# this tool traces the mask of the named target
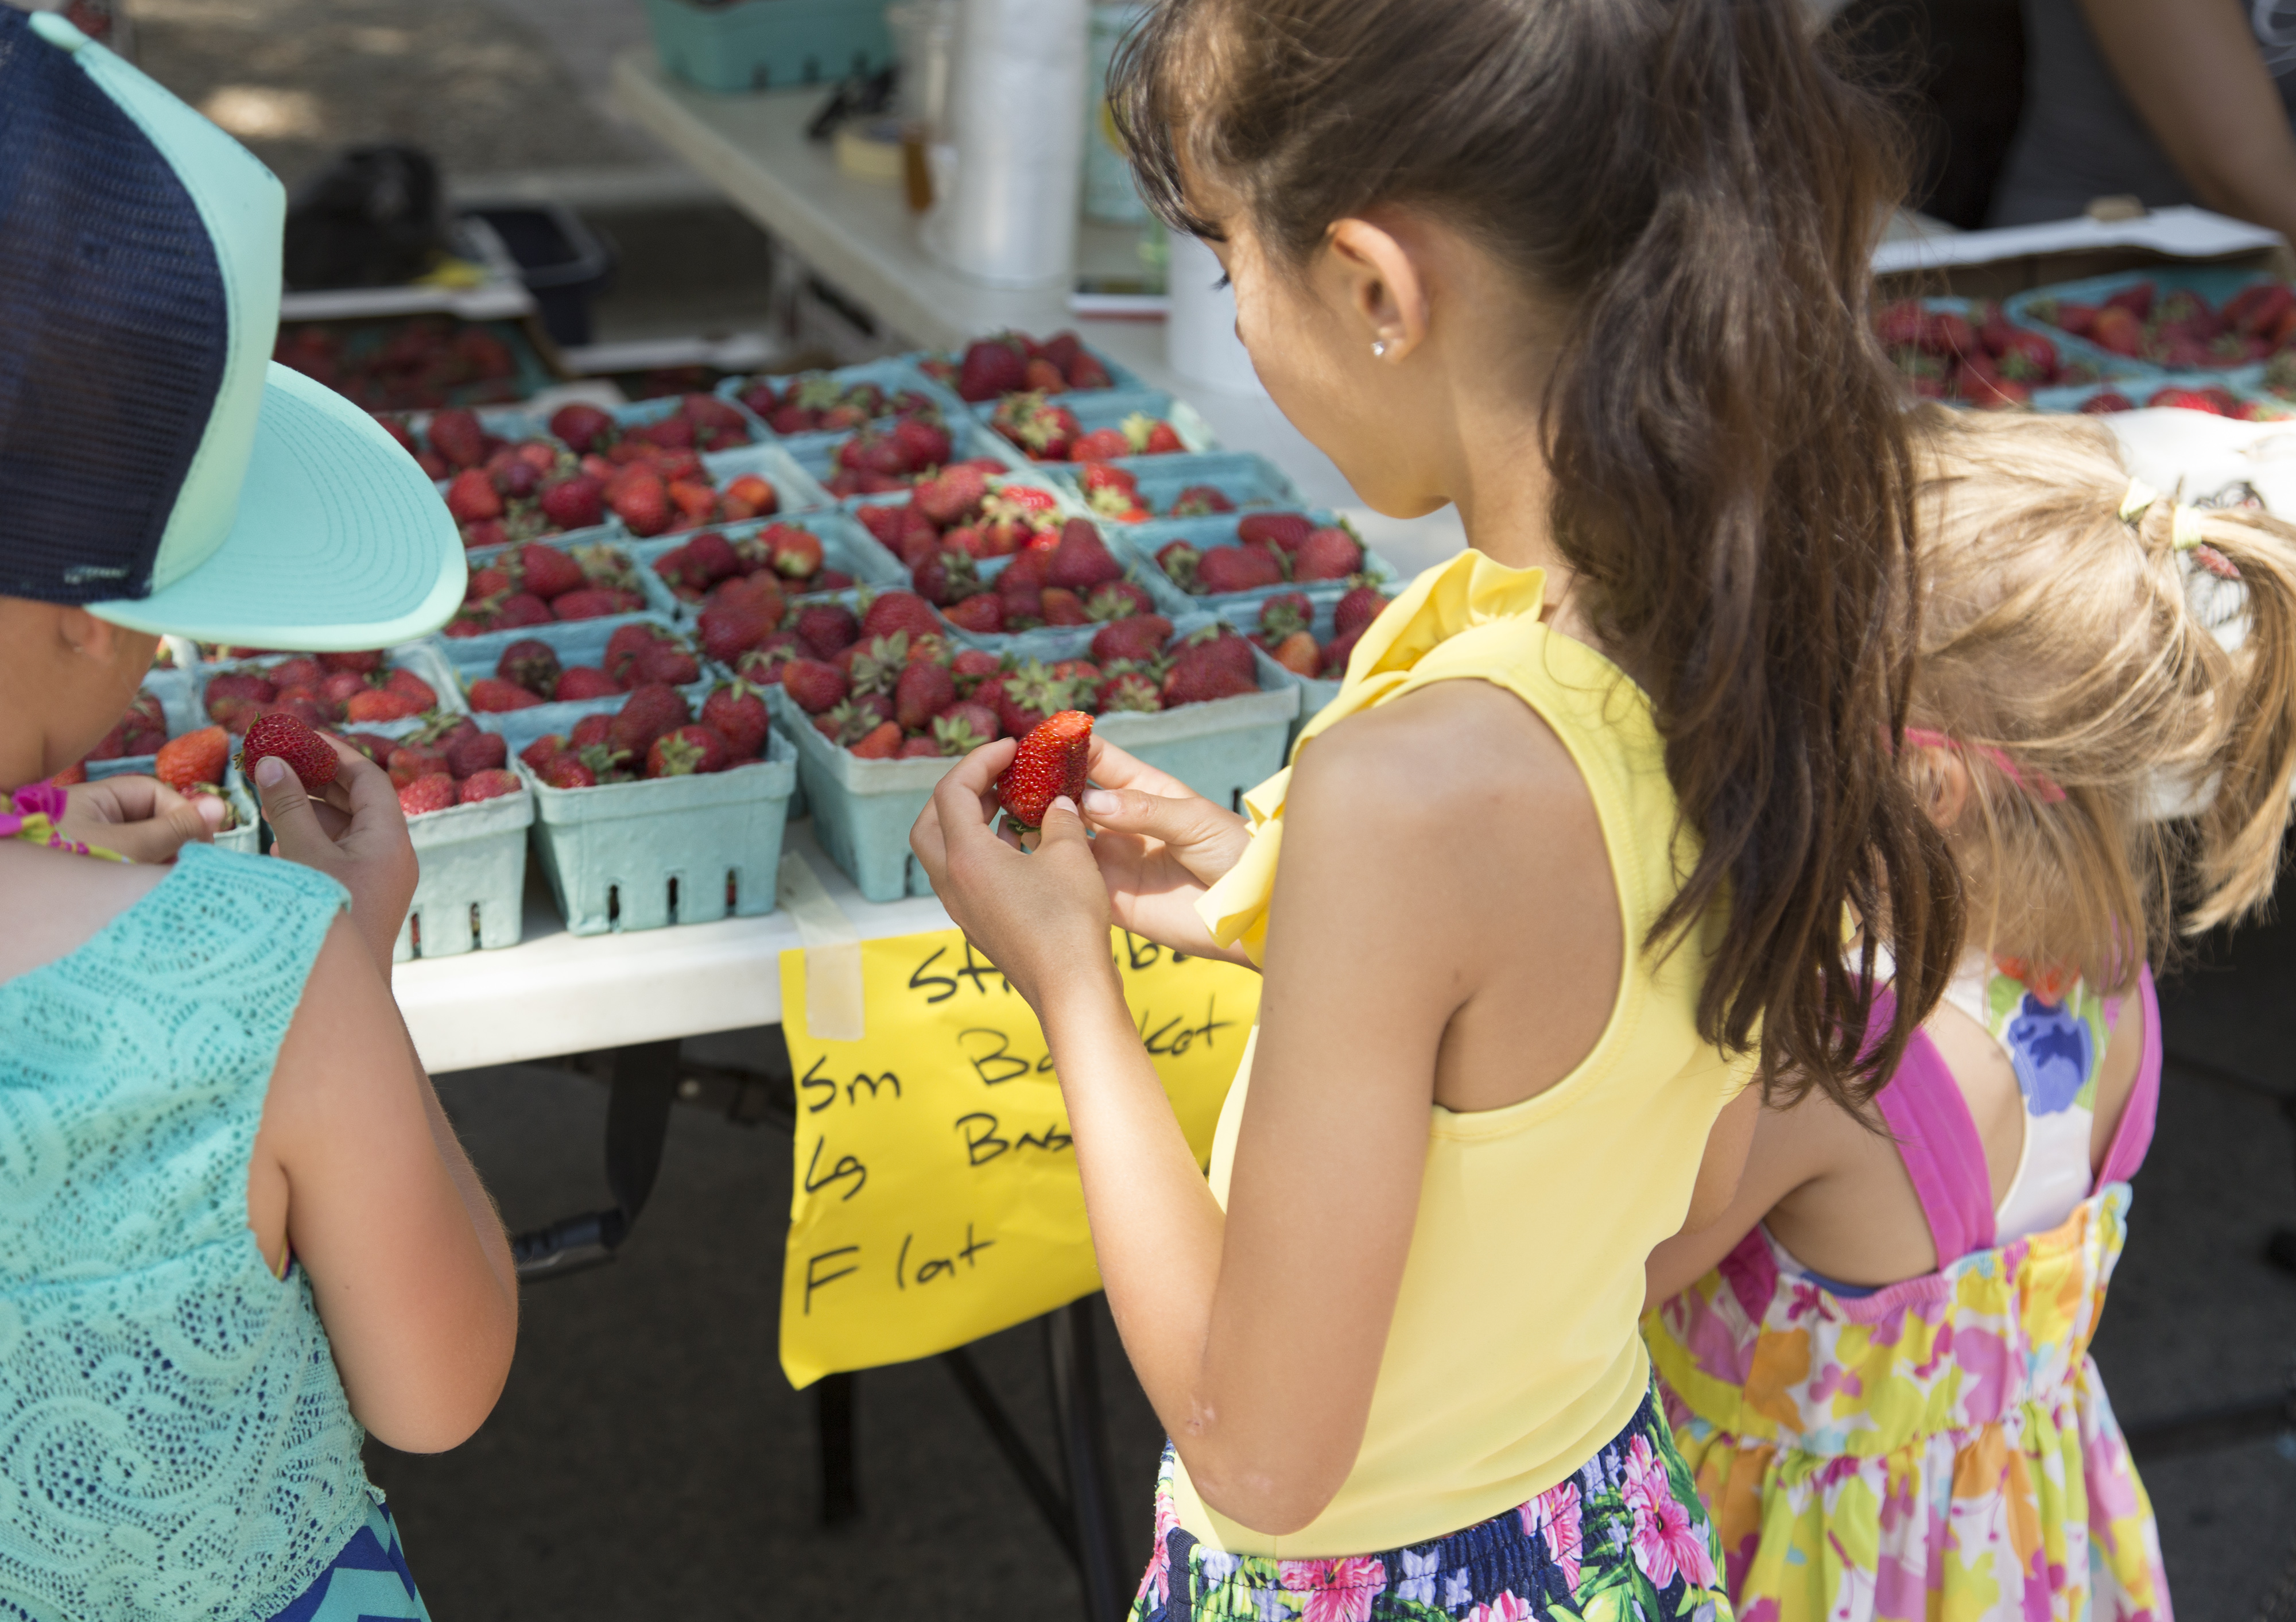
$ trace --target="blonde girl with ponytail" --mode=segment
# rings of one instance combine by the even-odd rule
[[[1669,1240],[1652,1256],[1646,1337],[1685,1456],[1718,1523],[1726,1580],[1742,1619],[1853,1622],[1916,1617],[2168,1618],[2170,1605],[2152,1512],[2087,1350],[2121,1245],[2133,1176],[2150,1141],[2162,1058],[2152,973],[2187,935],[2250,916],[2271,895],[2296,772],[2296,529],[2259,514],[2185,506],[2128,477],[2109,430],[2085,419],[1931,412],[1917,419],[1915,506],[1923,602],[1920,653],[1898,763],[1962,872],[1968,929],[1956,977],[1866,1113],[1818,1093],[1760,1116],[1737,1193],[1721,1221]]]

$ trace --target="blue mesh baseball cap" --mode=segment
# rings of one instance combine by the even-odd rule
[[[27,14],[0,4],[0,594],[77,605],[121,626],[226,644],[325,651],[381,646],[437,630],[462,600],[467,571],[455,525],[424,472],[363,409],[269,358],[278,322],[285,198],[282,185],[253,155],[171,94],[54,13]]]

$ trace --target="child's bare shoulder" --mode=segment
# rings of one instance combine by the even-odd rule
[[[1348,719],[1318,737],[1300,756],[1302,786],[1336,788],[1352,799],[1368,795],[1448,823],[1482,809],[1533,814],[1592,807],[1592,795],[1563,741],[1539,714],[1510,692],[1487,681],[1460,679],[1433,683]]]
[[[0,840],[0,981],[8,980],[78,950],[117,917],[145,896],[169,874],[169,868],[121,863],[66,853],[21,841]]]

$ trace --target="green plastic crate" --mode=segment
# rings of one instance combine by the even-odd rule
[[[773,910],[787,802],[794,784],[797,762],[785,737],[770,735],[765,761],[720,773],[561,790],[544,786],[521,762],[515,766],[535,802],[534,842],[569,929],[578,935],[764,915]]]
[[[671,74],[705,89],[734,93],[838,81],[850,76],[873,74],[893,63],[893,49],[881,0],[735,0],[731,4],[702,5],[685,0],[645,0],[659,58]]]
[[[406,826],[421,867],[408,916],[394,945],[393,962],[459,955],[476,950],[494,950],[518,945],[522,935],[527,831],[536,819],[536,797],[529,785],[521,792],[410,818]]]

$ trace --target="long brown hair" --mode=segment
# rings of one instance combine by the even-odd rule
[[[2140,964],[2170,956],[2177,936],[2236,919],[2265,903],[2276,879],[2296,767],[2296,529],[2258,512],[2184,508],[2132,488],[2112,432],[2092,418],[1950,413],[1932,408],[1918,418],[1916,506],[1924,606],[1912,716],[1960,757],[1971,790],[1949,835],[1964,877],[1972,944],[2044,967],[2076,971],[2100,992],[2126,992]],[[1918,788],[1939,796],[1939,747],[1909,750],[1906,763]]]
[[[1869,253],[1904,177],[1886,112],[1820,56],[1798,0],[1162,0],[1123,45],[1111,77],[1113,110],[1147,198],[1174,228],[1214,235],[1184,193],[1184,168],[1231,187],[1278,264],[1305,265],[1336,221],[1388,203],[1443,218],[1513,268],[1541,302],[1568,311],[1542,407],[1555,539],[1592,602],[1605,642],[1650,691],[1680,813],[1699,851],[1647,946],[1693,944],[1709,959],[1697,1017],[1703,1036],[1729,1051],[1755,1050],[1772,1097],[1799,1099],[1813,1083],[1856,1108],[1878,1088],[1948,978],[1961,923],[1951,857],[1893,762],[1915,634],[1908,449],[1897,386],[1867,327]],[[1894,956],[1897,997],[1888,1027],[1868,1038],[1882,945]],[[1851,922],[1865,924],[1857,960],[1843,956]]]

